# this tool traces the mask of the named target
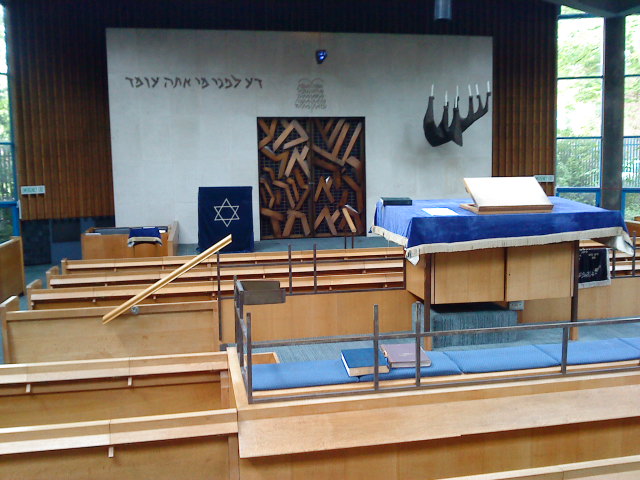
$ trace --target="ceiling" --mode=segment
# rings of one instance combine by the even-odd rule
[[[640,13],[640,0],[545,0],[545,1],[578,9],[597,16],[609,17],[622,16],[636,13]]]

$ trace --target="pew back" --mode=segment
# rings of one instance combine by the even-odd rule
[[[113,272],[132,269],[144,269],[149,268],[166,270],[172,270],[191,260],[195,256],[168,256],[166,257],[134,258],[116,258],[100,260],[73,260],[63,259],[62,264],[62,274]],[[386,258],[403,258],[404,254],[402,247],[387,247],[383,248],[370,248],[348,249],[318,250],[315,257],[319,260],[361,259]],[[220,264],[249,264],[282,263],[288,261],[288,252],[263,252],[220,254]],[[309,261],[313,260],[313,251],[294,251],[291,255],[292,262]],[[199,264],[203,266],[215,267],[217,260],[215,256]]]
[[[17,311],[16,301],[11,299],[0,305],[0,320],[2,320],[5,363],[18,363],[123,357],[128,356],[193,353],[219,350],[219,334],[218,303],[214,300],[176,304],[140,305],[138,315],[128,314],[107,325],[102,325],[102,316],[111,311],[109,307],[76,308],[38,311]]]
[[[21,237],[11,237],[11,239],[0,244],[0,302],[14,295],[17,296],[25,292],[25,279],[22,240]]]

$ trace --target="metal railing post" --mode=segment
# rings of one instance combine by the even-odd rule
[[[379,387],[379,327],[378,308],[378,304],[374,304],[373,309],[373,340],[374,362],[374,390],[378,391]]]
[[[290,243],[288,246],[288,258],[289,280],[289,295],[292,295],[293,291],[293,282],[292,261],[292,248]]]
[[[247,363],[246,361],[247,368],[246,372],[247,384],[247,391],[248,403],[253,403],[252,371],[252,337],[251,333],[252,329],[251,318],[251,313],[246,313],[247,337]]]
[[[561,373],[566,375],[567,371],[567,364],[568,350],[569,334],[569,330],[567,327],[563,327],[562,332],[563,332],[562,339],[562,348],[561,369]]]
[[[318,244],[314,243],[313,250],[313,269],[314,293],[317,293],[317,245]]]
[[[631,273],[634,278],[636,275],[636,234],[634,231],[633,238],[633,246],[634,246],[632,258],[632,269]]]
[[[223,337],[222,305],[221,296],[221,275],[220,258],[220,254],[218,251],[216,254],[217,286],[217,290],[218,316],[219,340],[222,341]]]

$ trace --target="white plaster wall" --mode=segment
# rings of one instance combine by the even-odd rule
[[[307,33],[137,29],[107,29],[108,74],[116,225],[165,224],[178,219],[182,243],[197,243],[197,191],[200,186],[253,186],[255,238],[259,240],[257,144],[256,117],[294,116],[365,116],[367,217],[370,226],[379,196],[409,196],[415,198],[437,198],[465,196],[462,177],[491,176],[491,111],[463,133],[464,147],[450,143],[434,148],[423,138],[422,123],[431,87],[435,83],[436,119],[439,123],[445,89],[451,100],[460,84],[461,114],[466,115],[468,84],[479,84],[483,95],[492,72],[492,41],[490,37],[354,34]],[[327,109],[310,111],[294,107],[300,78],[322,79]],[[243,79],[238,88],[218,88],[210,79],[232,77]],[[190,87],[166,88],[164,77],[192,78]],[[125,77],[160,77],[154,89]],[[314,54],[321,44],[329,53],[323,65],[316,65]],[[203,89],[194,79],[205,76],[211,84]],[[247,89],[245,78],[261,78],[262,88],[255,82]]]

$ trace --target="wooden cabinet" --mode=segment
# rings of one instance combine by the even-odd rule
[[[513,247],[507,249],[505,301],[531,300],[549,298],[564,298],[572,296],[573,284],[573,259],[574,245],[572,242],[524,247]]]
[[[127,244],[129,237],[128,227],[120,228],[107,228],[97,229],[93,227],[89,229],[81,236],[82,258],[87,259],[137,258],[168,256],[176,256],[179,239],[178,234],[178,224],[175,220],[167,229],[161,233],[162,244],[149,244],[143,243],[129,248]]]
[[[407,289],[419,298],[424,299],[424,289],[431,285],[431,304],[530,300],[534,299],[571,297],[573,287],[573,264],[574,242],[533,246],[487,249],[459,252],[433,254],[430,269],[426,273],[427,265],[426,258],[423,254],[416,266],[407,263]],[[424,277],[430,274],[430,280]]]
[[[463,303],[481,301],[500,301],[504,300],[505,284],[505,249],[498,248],[470,251],[435,254],[432,265],[432,279],[431,288],[432,303],[436,304],[453,303]]]

